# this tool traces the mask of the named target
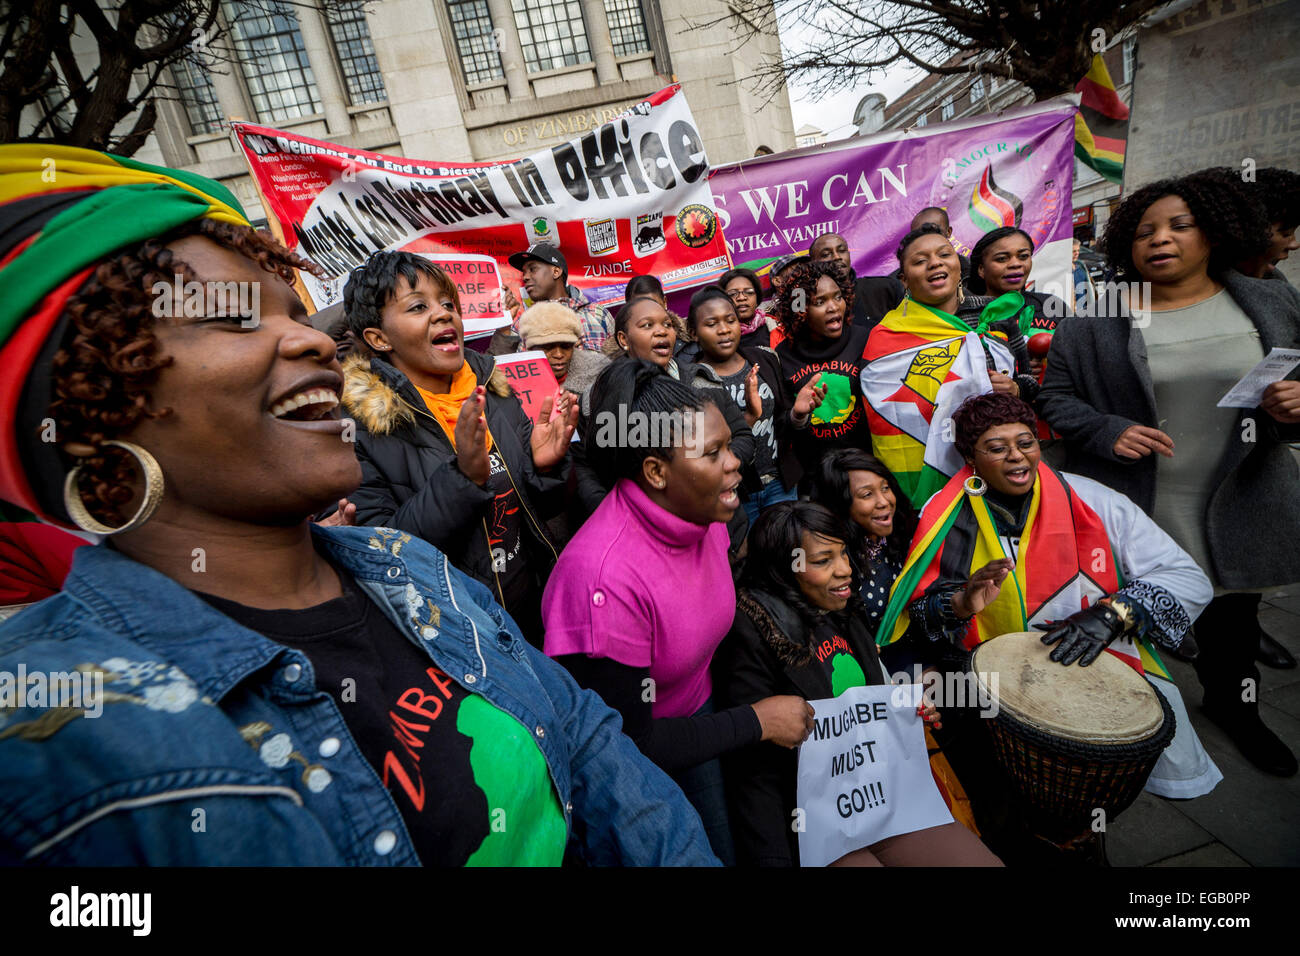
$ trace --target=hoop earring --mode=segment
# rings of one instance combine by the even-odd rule
[[[963,489],[966,494],[976,497],[982,497],[987,491],[987,483],[979,475],[972,475],[963,482]]]
[[[124,449],[135,458],[144,478],[145,484],[144,498],[135,514],[122,526],[115,528],[102,524],[90,514],[81,499],[78,488],[78,480],[82,465],[75,466],[66,477],[64,488],[64,507],[75,525],[84,531],[105,536],[119,534],[139,527],[149,520],[162,500],[164,489],[164,478],[162,470],[155,458],[144,448],[133,443],[116,440],[104,441],[103,446],[114,446]]]

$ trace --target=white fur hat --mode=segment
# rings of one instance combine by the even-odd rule
[[[519,319],[518,330],[524,349],[530,349],[542,345],[563,342],[576,344],[580,342],[581,320],[576,312],[557,302],[546,301],[535,304],[526,310]]]

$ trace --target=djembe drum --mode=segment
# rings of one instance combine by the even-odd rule
[[[1137,798],[1160,755],[1175,735],[1175,717],[1169,704],[1145,678],[1112,654],[1103,653],[1089,667],[1064,666],[1049,659],[1051,648],[1042,643],[1039,631],[1004,634],[976,647],[968,664],[980,686],[981,698],[996,701],[997,715],[983,721],[990,733],[996,758],[1030,811],[1030,827],[1041,837],[1061,845],[1089,835],[1101,809],[1107,825]]]

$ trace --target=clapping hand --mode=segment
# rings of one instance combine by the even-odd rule
[[[544,399],[531,435],[531,447],[534,465],[538,470],[545,471],[557,466],[566,456],[579,416],[579,407],[571,394],[558,388],[555,394]]]
[[[762,417],[762,400],[759,394],[759,387],[758,366],[755,364],[751,366],[745,382],[745,417],[747,425],[751,427]]]

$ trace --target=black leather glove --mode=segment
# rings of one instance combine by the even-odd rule
[[[1109,644],[1124,633],[1125,626],[1119,613],[1107,604],[1098,603],[1071,615],[1063,621],[1034,625],[1037,629],[1049,631],[1041,637],[1043,643],[1049,645],[1060,642],[1050,655],[1051,660],[1067,666],[1077,661],[1081,667],[1089,666],[1106,648]]]

